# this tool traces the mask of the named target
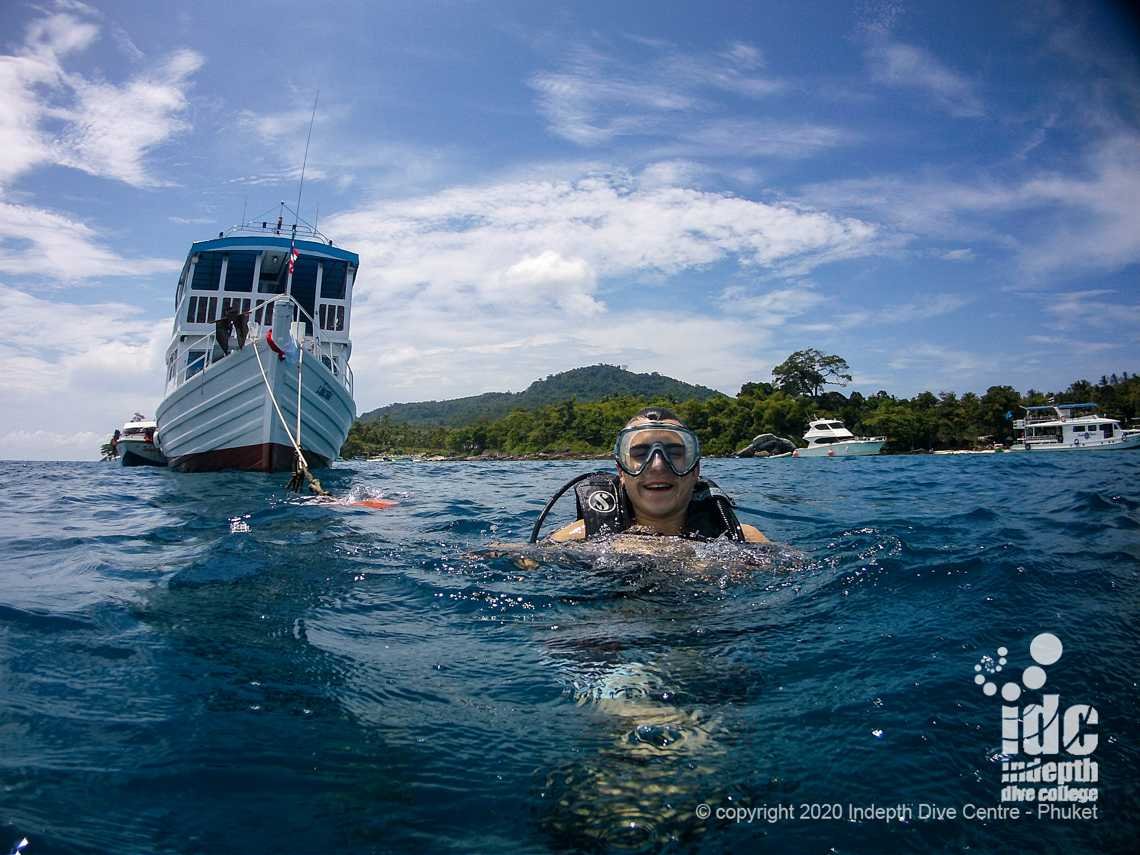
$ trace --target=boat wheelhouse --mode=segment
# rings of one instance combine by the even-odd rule
[[[864,456],[878,454],[886,441],[886,437],[857,437],[838,419],[822,419],[817,417],[809,422],[809,428],[803,438],[809,445],[805,448],[799,448],[792,452],[792,457],[819,457]]]
[[[1122,429],[1118,420],[1098,415],[1096,403],[1075,403],[1024,407],[1025,417],[1014,421],[1015,441],[1010,451],[1047,451],[1104,450],[1140,447],[1140,434]]]
[[[156,415],[159,445],[174,470],[203,471],[232,468],[277,472],[294,467],[296,442],[310,467],[327,465],[338,455],[355,415],[350,338],[351,296],[359,264],[359,256],[338,246],[306,222],[284,225],[285,204],[276,219],[248,222],[191,246],[176,287],[174,329],[166,353],[166,391]]]

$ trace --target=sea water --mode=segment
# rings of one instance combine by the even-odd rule
[[[742,517],[776,541],[747,562],[717,544],[694,560],[547,551],[527,560],[486,546],[525,540],[540,508],[559,485],[597,462],[341,462],[321,479],[340,498],[387,497],[400,502],[388,511],[302,501],[283,492],[285,476],[177,473],[92,463],[0,463],[0,852],[28,837],[28,852],[193,853],[668,851],[723,852],[1130,851],[1140,827],[1137,691],[1140,590],[1140,453],[705,461],[702,470],[738,499]],[[1026,759],[1097,762],[1096,801],[1003,802],[1003,726],[1051,692],[1062,710],[1085,704],[1082,732],[1096,735],[1095,751]],[[1025,688],[1033,641],[1047,633],[1064,645],[1041,690]],[[553,525],[573,515],[569,498],[555,511]],[[1002,700],[1007,682],[1020,685],[1017,701]],[[1096,817],[1049,811],[1093,807]]]

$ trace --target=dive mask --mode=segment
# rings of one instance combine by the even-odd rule
[[[659,453],[672,472],[680,477],[690,473],[700,460],[700,446],[696,435],[688,428],[669,422],[647,422],[623,429],[618,434],[613,453],[614,458],[622,470],[631,476],[637,477],[648,465],[654,454]]]

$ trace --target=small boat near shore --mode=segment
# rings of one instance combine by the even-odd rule
[[[339,247],[283,204],[275,220],[251,220],[190,247],[176,288],[174,329],[166,353],[166,394],[156,412],[158,446],[174,470],[188,472],[234,469],[270,472],[294,469],[299,448],[310,469],[327,465],[338,456],[356,414],[349,333],[351,295],[359,264],[357,254]],[[286,212],[293,215],[295,223],[284,223]]]
[[[820,457],[865,456],[878,454],[886,441],[886,437],[856,437],[840,420],[815,418],[809,422],[809,427],[803,438],[808,444],[806,448],[799,448],[791,452],[791,457]]]
[[[135,413],[131,420],[125,423],[118,433],[118,437],[113,441],[114,451],[121,459],[123,466],[155,466],[162,467],[167,465],[167,460],[154,442],[157,424],[154,420],[146,419],[141,413]]]
[[[1096,403],[1076,403],[1023,407],[1026,417],[1014,421],[1015,441],[1009,450],[1019,452],[1058,451],[1091,451],[1140,448],[1140,430],[1123,430],[1118,420],[1099,415]]]

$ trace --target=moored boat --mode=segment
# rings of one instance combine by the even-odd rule
[[[176,287],[174,328],[166,356],[166,394],[157,411],[157,442],[172,468],[180,471],[251,470],[268,472],[294,469],[298,447],[310,468],[327,465],[337,457],[355,416],[349,331],[352,288],[359,265],[358,255],[342,248],[298,217],[296,224],[284,225],[285,204],[275,221],[246,222],[213,239],[192,244]]]
[[[1009,451],[1086,451],[1134,448],[1140,447],[1140,431],[1123,430],[1118,420],[1099,415],[1095,403],[1076,403],[1023,407],[1026,417],[1014,421],[1015,441]]]
[[[886,441],[886,437],[856,437],[840,420],[815,418],[809,422],[809,428],[803,438],[808,444],[806,448],[799,448],[792,452],[792,457],[820,457],[865,456],[878,454]]]
[[[165,457],[155,444],[154,437],[157,425],[155,421],[147,419],[140,413],[135,413],[131,420],[125,423],[118,433],[118,437],[113,442],[115,454],[120,457],[123,466],[166,466],[167,462]]]

